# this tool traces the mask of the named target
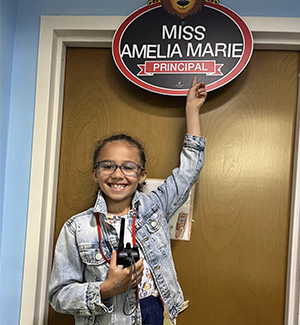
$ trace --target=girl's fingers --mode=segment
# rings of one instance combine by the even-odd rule
[[[194,76],[192,83],[192,87],[194,87],[197,83],[197,76]]]

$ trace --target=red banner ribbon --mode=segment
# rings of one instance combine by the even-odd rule
[[[220,76],[224,74],[220,71],[223,64],[216,64],[216,61],[212,60],[210,61],[205,61],[146,61],[145,64],[139,64],[140,72],[136,75],[141,76],[152,76],[155,74],[185,74],[189,73],[194,74],[204,74],[212,76]]]

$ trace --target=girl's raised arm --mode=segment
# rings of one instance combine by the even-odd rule
[[[195,76],[193,80],[192,85],[187,95],[186,104],[186,123],[187,133],[199,136],[201,136],[200,122],[199,117],[200,108],[201,108],[206,99],[207,95],[204,82],[197,83],[197,76]]]

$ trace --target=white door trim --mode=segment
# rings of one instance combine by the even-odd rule
[[[67,47],[111,47],[111,43],[114,32],[125,17],[121,16],[41,16],[38,61],[32,158],[26,244],[20,321],[20,325],[38,325],[47,324],[48,314],[47,289],[52,260],[52,253],[55,215],[61,128],[64,79],[65,57]],[[285,325],[298,325],[299,295],[299,273],[300,213],[299,209],[300,195],[300,153],[299,128],[297,128],[295,147],[295,156],[293,182],[289,254],[287,284],[286,309]],[[253,33],[255,49],[294,50],[300,51],[300,18],[243,17]],[[298,121],[300,108],[298,102]]]

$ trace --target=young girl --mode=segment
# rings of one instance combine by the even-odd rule
[[[199,116],[199,110],[207,96],[204,83],[197,83],[196,76],[187,95],[186,106],[186,121],[187,129],[181,154],[180,164],[158,189],[148,194],[139,192],[147,176],[145,168],[146,158],[142,147],[137,141],[126,135],[117,135],[101,141],[95,150],[93,177],[100,189],[94,207],[70,218],[61,230],[56,246],[54,262],[49,287],[49,299],[52,306],[57,312],[73,314],[77,325],[140,324],[163,325],[163,304],[173,322],[184,304],[183,295],[177,279],[170,246],[168,221],[174,213],[187,199],[190,189],[196,181],[204,162],[205,138],[201,138]],[[120,231],[120,219],[125,218],[125,243],[137,244],[140,257],[132,267],[120,268],[117,264],[117,253]]]

